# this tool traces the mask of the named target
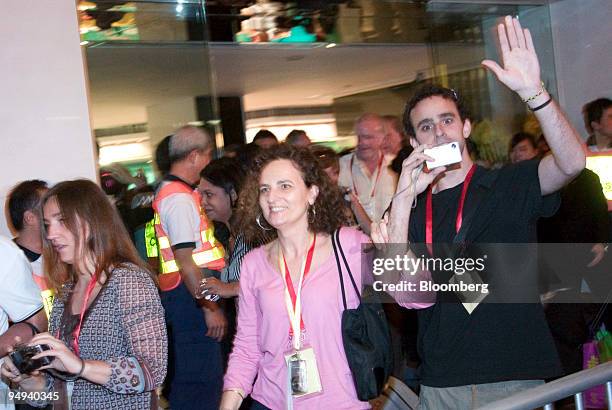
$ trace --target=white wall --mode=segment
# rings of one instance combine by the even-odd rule
[[[559,97],[560,103],[581,135],[587,136],[581,114],[582,106],[587,102],[600,97],[612,98],[612,31],[610,27],[612,20],[612,0],[563,0],[551,4],[550,9],[552,30]]]
[[[44,179],[51,183],[81,177],[93,179],[97,174],[94,156],[94,147],[89,118],[85,73],[79,38],[75,1],[67,0],[42,1],[38,0],[4,0],[0,5],[0,76],[2,83],[0,117],[0,201],[4,205],[7,191],[16,183],[22,180],[35,178]],[[0,218],[0,234],[9,235],[4,216]]]

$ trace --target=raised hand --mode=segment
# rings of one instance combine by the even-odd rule
[[[494,73],[499,80],[510,89],[518,93],[521,98],[525,99],[536,94],[541,87],[540,68],[538,59],[529,29],[523,29],[517,19],[506,15],[504,23],[498,25],[498,34],[502,56],[502,67],[494,61],[490,60],[486,60],[482,61],[482,65]]]

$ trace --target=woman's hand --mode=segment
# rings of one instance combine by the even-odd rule
[[[228,298],[233,297],[238,295],[239,288],[237,282],[231,283],[226,283],[216,278],[212,277],[201,279],[200,283],[199,290],[202,296],[208,295],[209,294],[213,295],[214,294],[221,296],[223,298]]]
[[[50,350],[44,351],[34,356],[33,359],[38,359],[44,357],[49,357],[53,359],[50,365],[41,367],[40,369],[53,369],[70,374],[77,374],[82,371],[83,363],[82,359],[73,352],[61,341],[54,337],[49,333],[40,333],[33,338],[29,344],[32,345],[40,344],[49,346]]]
[[[21,374],[8,355],[4,358],[4,362],[0,368],[0,374],[12,383],[18,384],[22,390],[29,392],[32,391],[42,391],[45,386],[45,376],[37,370],[34,371],[30,374]]]

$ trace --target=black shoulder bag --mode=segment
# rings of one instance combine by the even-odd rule
[[[332,237],[332,243],[337,264],[344,308],[341,321],[343,343],[348,363],[352,373],[357,394],[359,400],[366,401],[378,397],[382,392],[392,369],[392,354],[389,328],[383,308],[377,297],[372,294],[366,295],[366,291],[361,295],[357,287],[339,240],[339,230],[336,230]],[[360,305],[354,309],[347,309],[344,281],[339,257],[340,253],[354,289],[360,301]]]

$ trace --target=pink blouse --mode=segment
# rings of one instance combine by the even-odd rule
[[[247,254],[242,262],[238,311],[237,332],[224,381],[224,389],[240,388],[254,399],[274,410],[286,409],[287,372],[284,355],[292,349],[289,333],[290,325],[284,301],[284,284],[280,272],[271,265],[267,258],[264,248],[260,247]],[[322,385],[322,393],[295,399],[293,405],[295,409],[368,409],[370,405],[357,399],[351,372],[346,359],[341,332],[341,320],[343,305],[336,261],[333,252],[324,263],[305,277],[302,290],[302,316],[305,328],[303,346],[309,346],[314,349]],[[369,242],[369,238],[356,229],[342,228],[340,235],[341,244],[358,287],[362,285],[361,266],[361,244]],[[356,308],[359,302],[343,265],[343,271],[348,309]]]

